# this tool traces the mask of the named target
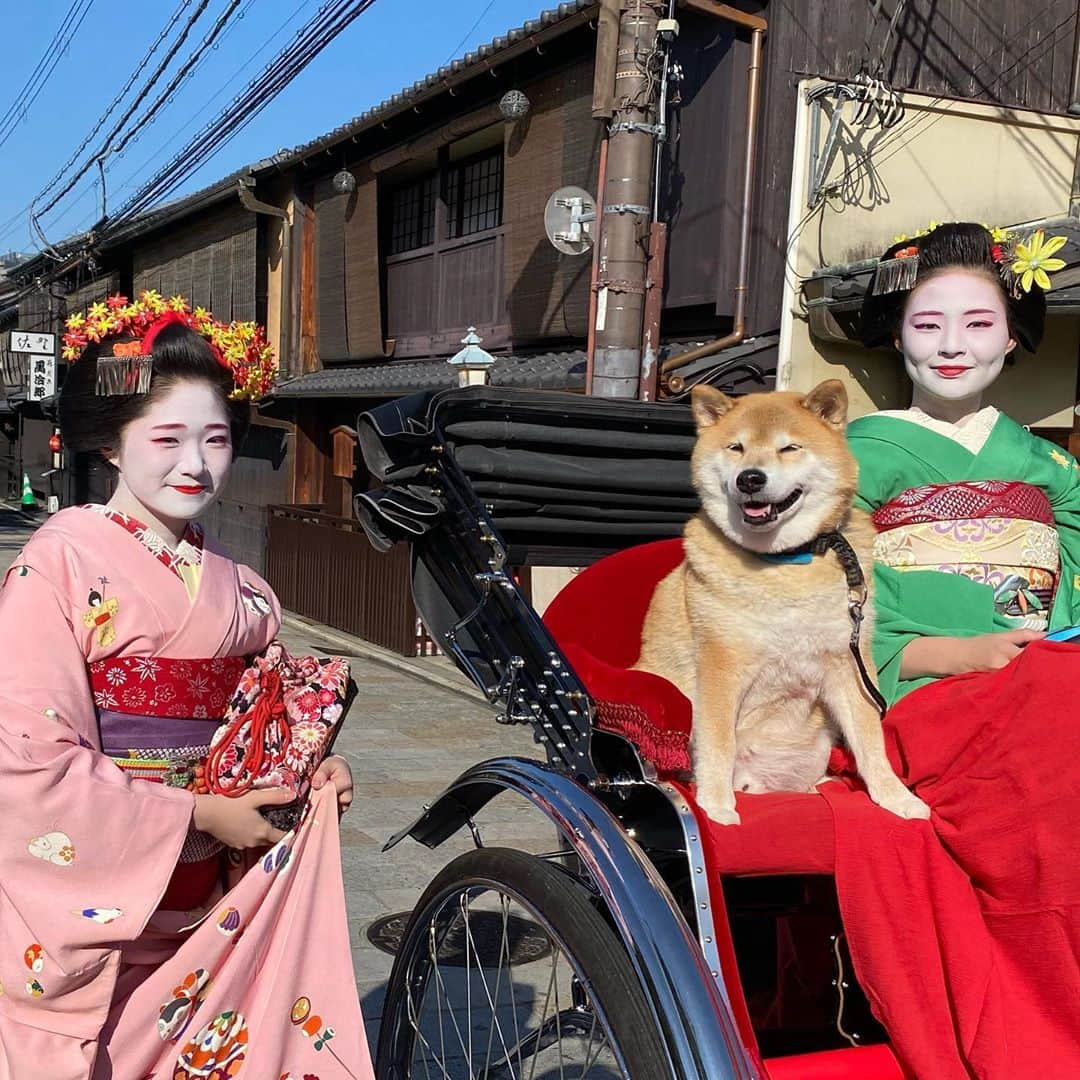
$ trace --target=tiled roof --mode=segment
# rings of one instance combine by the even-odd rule
[[[395,397],[423,390],[438,390],[458,386],[458,371],[445,360],[414,361],[402,361],[326,368],[279,384],[271,395],[275,398]],[[547,353],[524,357],[497,357],[489,375],[489,384],[504,387],[571,390],[585,388],[586,355],[583,350],[561,353]]]
[[[543,11],[535,18],[496,37],[491,41],[442,67],[329,132],[307,143],[288,150],[280,151],[268,160],[279,166],[303,157],[334,143],[378,122],[432,90],[474,67],[536,34],[577,15],[598,7],[597,0],[570,0]],[[256,171],[266,163],[251,167]]]

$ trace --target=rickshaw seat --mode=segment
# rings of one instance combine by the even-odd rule
[[[642,625],[656,585],[678,565],[684,555],[681,538],[637,546],[604,558],[578,574],[551,602],[543,619],[597,704],[597,726],[624,735],[692,800],[692,789],[679,782],[690,772],[689,737],[691,726],[691,703],[673,684],[654,674],[630,669],[638,658]],[[832,816],[824,799],[813,793],[771,793],[736,797],[742,823],[738,829],[708,824],[711,852],[721,872],[736,874],[833,873],[834,857]]]
[[[757,1041],[746,1004],[727,918],[721,879],[740,876],[831,875],[835,872],[835,836],[832,810],[827,800],[817,793],[736,794],[736,806],[742,820],[738,828],[713,824],[696,805],[689,780],[690,758],[691,702],[671,683],[659,676],[631,669],[640,652],[641,629],[656,585],[682,561],[683,551],[681,538],[633,547],[600,560],[577,575],[551,602],[543,619],[596,704],[596,726],[627,737],[669,783],[689,801],[700,826],[716,924],[720,963],[737,1023],[748,1047],[756,1048]],[[762,1062],[771,1080],[903,1080],[905,1074],[887,1044],[768,1059]],[[840,768],[844,760],[838,752],[830,765]]]

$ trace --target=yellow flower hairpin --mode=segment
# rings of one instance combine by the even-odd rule
[[[1040,229],[1035,232],[1024,242],[1017,243],[1015,251],[1016,258],[1011,267],[1013,274],[1017,276],[1021,288],[1026,292],[1030,292],[1033,282],[1045,291],[1050,289],[1051,283],[1048,275],[1063,268],[1066,264],[1064,260],[1055,256],[1068,240],[1065,236],[1056,236],[1046,240],[1044,231]]]

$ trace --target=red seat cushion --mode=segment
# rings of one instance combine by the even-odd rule
[[[770,1080],[904,1080],[908,1076],[887,1045],[873,1045],[769,1059],[764,1062]]]
[[[700,824],[708,860],[719,873],[739,875],[833,874],[835,866],[834,818],[827,801],[818,793],[777,792],[749,795],[740,793],[736,795],[736,807],[740,815],[740,825],[736,827],[719,825],[711,821],[695,805],[691,790],[679,783],[674,783],[694,807]]]

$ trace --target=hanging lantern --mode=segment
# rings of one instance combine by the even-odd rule
[[[355,176],[348,169],[342,169],[333,176],[332,185],[335,191],[340,194],[348,194],[352,192],[356,189],[357,184]]]
[[[529,112],[531,104],[525,93],[516,89],[512,89],[503,94],[499,102],[499,108],[502,116],[508,121],[514,122],[524,118]]]
[[[57,429],[50,437],[48,441],[49,450],[53,453],[59,453],[62,449],[62,444],[61,435]]]

